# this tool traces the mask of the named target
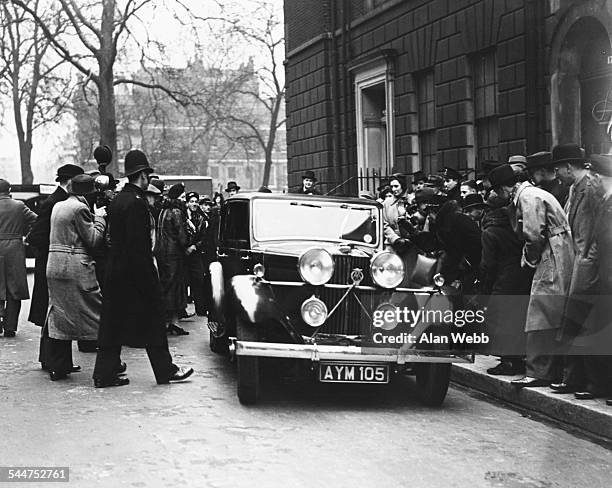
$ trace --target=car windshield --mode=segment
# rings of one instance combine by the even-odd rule
[[[378,208],[370,205],[348,204],[311,200],[278,200],[256,199],[253,202],[253,218],[254,238],[258,241],[281,240],[287,239],[292,240],[319,240],[343,242],[347,241],[370,245],[378,245]]]

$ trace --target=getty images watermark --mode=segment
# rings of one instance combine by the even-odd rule
[[[441,330],[435,326],[450,326],[460,329],[466,326],[483,325],[485,321],[485,309],[469,310],[436,310],[421,308],[416,310],[408,307],[395,307],[391,305],[377,309],[373,314],[372,323],[374,330],[372,339],[375,344],[450,344],[458,345],[464,344],[488,344],[490,340],[489,336],[484,332],[453,330],[448,331],[448,327]]]

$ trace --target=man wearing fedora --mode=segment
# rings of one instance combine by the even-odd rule
[[[0,333],[4,330],[4,337],[14,337],[17,329],[19,313],[21,308],[21,300],[29,298],[25,260],[25,248],[23,242],[23,238],[28,232],[36,219],[36,214],[29,209],[23,202],[12,199],[10,195],[10,183],[6,180],[0,178]]]
[[[316,176],[312,170],[307,170],[302,176],[302,187],[295,193],[310,195],[319,195],[320,193],[315,187],[317,180]]]
[[[590,165],[591,185],[596,188],[596,194],[600,196],[597,214],[590,219],[594,220],[591,239],[592,245],[596,248],[597,289],[593,309],[589,322],[589,326],[585,326],[580,334],[586,339],[586,353],[584,357],[585,379],[585,386],[582,390],[575,393],[575,398],[585,400],[600,397],[607,397],[607,405],[612,407],[612,245],[612,155],[591,155],[588,161]],[[590,248],[588,241],[585,250]]]
[[[587,168],[584,150],[576,144],[564,144],[553,147],[553,163],[562,179],[571,182],[568,199],[564,209],[568,217],[576,254],[572,271],[570,288],[565,310],[562,332],[562,338],[573,343],[579,350],[584,340],[588,341],[588,337],[575,340],[578,334],[583,335],[588,329],[588,318],[597,289],[598,272],[597,267],[597,254],[593,239],[597,214],[601,201],[592,182]],[[557,393],[569,393],[584,389],[585,385],[584,368],[588,357],[577,354],[577,349],[571,355],[564,356],[564,367],[562,383],[551,384],[551,388]]]
[[[554,162],[552,153],[547,151],[541,151],[527,157],[526,168],[533,184],[534,185],[552,194],[557,200],[563,208],[567,199],[569,191],[569,186],[558,177]]]
[[[129,383],[128,379],[119,376],[125,369],[120,357],[122,346],[145,348],[158,384],[181,381],[193,374],[193,368],[185,369],[174,365],[169,351],[164,321],[165,313],[162,306],[160,281],[153,257],[153,242],[155,231],[144,191],[149,187],[149,174],[153,172],[145,154],[139,150],[130,150],[124,158],[125,172],[128,182],[114,199],[108,209],[111,245],[109,255],[109,261],[105,279],[108,292],[104,297],[98,340],[98,352],[93,375],[95,387],[123,386]]]
[[[485,204],[481,195],[477,193],[472,193],[467,195],[461,200],[462,205],[462,209],[463,213],[469,216],[480,228],[482,219],[487,208],[487,205]]]
[[[515,173],[509,164],[505,164],[488,173],[492,188],[500,198],[511,204],[509,209],[513,215],[513,227],[524,244],[522,252],[521,266],[532,268],[534,272],[525,327],[526,337],[526,376],[511,383],[518,387],[548,386],[560,378],[560,366],[558,357],[559,345],[556,340],[557,333],[562,324],[565,297],[568,293],[574,257],[574,250],[569,225],[564,212],[556,198],[549,193],[527,181],[518,184]],[[542,158],[549,159],[549,154],[537,153],[527,157],[527,167],[536,167]]]
[[[56,180],[58,187],[39,207],[38,216],[27,239],[27,243],[36,250],[36,257],[34,275],[34,283],[28,320],[42,328],[40,341],[39,358],[42,369],[46,370],[47,366],[45,357],[46,345],[48,334],[45,324],[49,300],[46,273],[49,249],[50,229],[51,214],[54,206],[59,202],[68,199],[68,186],[72,178],[85,172],[81,167],[71,164],[67,164],[58,168]]]
[[[240,188],[235,181],[229,181],[225,190],[229,197],[233,196],[239,192]]]

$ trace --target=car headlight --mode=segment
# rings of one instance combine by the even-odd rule
[[[313,285],[321,285],[327,283],[332,277],[334,270],[334,262],[332,257],[329,252],[323,249],[310,249],[302,254],[298,263],[299,272],[303,280]]]
[[[434,284],[438,287],[440,287],[444,286],[445,282],[445,278],[442,274],[438,273],[434,275],[433,280]]]
[[[395,288],[403,281],[405,272],[402,259],[395,253],[385,251],[376,255],[372,260],[370,268],[372,277],[375,283],[384,288]]]
[[[327,308],[324,302],[314,296],[304,301],[301,307],[301,315],[304,322],[313,327],[318,327],[322,325],[327,318],[328,314]]]

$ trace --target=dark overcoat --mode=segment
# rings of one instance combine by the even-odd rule
[[[525,345],[525,336],[524,329],[533,272],[530,268],[521,268],[522,244],[512,228],[508,207],[489,209],[482,221],[482,253],[480,277],[482,298],[485,314],[485,322],[490,341],[488,352],[497,355],[520,355],[524,353]]]
[[[38,216],[27,239],[27,243],[35,248],[36,252],[36,257],[34,275],[34,283],[28,320],[38,326],[43,327],[46,319],[49,299],[46,272],[49,251],[50,227],[51,214],[55,204],[68,198],[68,194],[65,190],[58,186],[56,190],[39,206]]]
[[[460,279],[464,285],[464,291],[468,294],[472,292],[471,286],[478,274],[481,257],[481,239],[479,227],[471,218],[460,212],[455,201],[449,201],[442,206],[437,214],[434,226],[434,230],[444,252],[440,270],[449,282]]]
[[[157,270],[154,262],[152,244],[153,219],[149,212],[148,206],[143,190],[134,185],[127,183],[108,208],[108,218],[110,245],[105,281],[102,315],[98,339],[98,344],[103,347],[124,345],[134,347],[144,347],[148,345],[164,345],[165,338],[164,312],[161,303],[161,289]]]
[[[594,295],[598,293],[598,270],[596,246],[594,240],[598,213],[601,202],[589,175],[587,174],[573,185],[570,189],[571,196],[566,205],[566,209],[574,243],[575,258],[571,277],[569,294],[564,317],[563,333],[570,336],[577,333],[588,324],[587,317],[590,313]]]
[[[8,296],[20,300],[29,298],[25,260],[25,250],[22,238],[28,233],[36,218],[36,214],[29,209],[22,201],[13,200],[9,195],[0,195],[0,300],[6,300]]]
[[[185,259],[188,240],[186,229],[186,216],[179,200],[168,200],[159,216],[157,228],[155,250],[155,256],[157,260],[162,292],[162,299],[165,310],[170,313],[184,310],[187,304],[187,299],[185,287]]]

